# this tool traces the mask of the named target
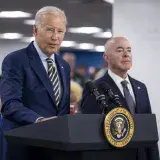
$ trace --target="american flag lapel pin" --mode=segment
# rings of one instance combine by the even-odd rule
[[[137,89],[141,89],[140,86],[137,86]]]

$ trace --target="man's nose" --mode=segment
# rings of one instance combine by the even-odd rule
[[[128,50],[124,50],[124,56],[129,56],[130,52]]]
[[[52,37],[53,40],[57,40],[58,36],[58,35],[57,31],[53,31],[51,39]]]

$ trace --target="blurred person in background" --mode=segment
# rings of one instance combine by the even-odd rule
[[[83,87],[84,89],[85,83],[87,80],[86,75],[87,69],[85,65],[80,65],[76,67],[76,70],[73,77],[74,80],[81,85],[82,89]]]
[[[104,58],[108,65],[108,70],[106,74],[97,80],[96,79],[95,83],[100,93],[103,94],[105,92],[101,89],[100,85],[102,82],[106,82],[110,87],[112,90],[114,94],[119,96],[119,99],[123,107],[127,109],[130,113],[135,114],[152,114],[150,102],[147,90],[145,84],[137,80],[136,80],[128,75],[128,71],[132,66],[132,50],[131,46],[129,42],[126,38],[122,37],[115,37],[111,39],[105,44],[105,49]],[[94,96],[90,94],[89,88],[85,88],[83,94],[81,109],[82,113],[87,114],[100,114],[103,112],[102,111]],[[153,148],[138,148],[137,151],[137,155],[136,153],[137,160],[159,160],[158,146],[153,146]],[[109,103],[107,108],[106,110],[106,114],[116,106],[110,103]],[[107,95],[106,98],[107,100]]]
[[[97,68],[93,66],[90,66],[88,69],[88,77],[87,75],[88,80],[94,80],[95,78],[95,77],[99,71],[100,69]]]
[[[82,87],[75,81],[73,79],[75,71],[75,68],[76,58],[74,54],[74,53],[67,52],[63,54],[63,58],[70,66],[70,72],[71,70],[70,77],[71,75],[70,88],[71,90],[70,95],[71,99],[70,97],[70,112],[71,114],[75,114],[75,113],[79,112],[79,104],[82,97]]]
[[[91,65],[88,69],[88,74],[87,72],[88,76],[89,81],[90,80],[94,80],[94,79],[96,72],[96,68],[92,66]]]
[[[71,83],[71,95],[72,93],[75,97],[76,98],[74,102],[73,100],[70,104],[71,110],[70,109],[71,112],[69,113],[73,114],[81,112],[80,111],[79,107],[82,96],[82,92],[83,90],[81,86],[76,82],[73,80],[72,79],[70,85]]]
[[[95,75],[94,80],[96,80],[102,77],[103,76],[104,76],[108,69],[107,64],[104,64],[101,68]]]
[[[63,56],[62,56],[65,61],[68,62],[69,66],[70,64],[70,70],[71,76],[70,74],[71,78],[73,78],[75,70],[76,58],[74,53],[68,52],[63,53]]]
[[[65,35],[67,22],[66,16],[64,12],[58,8],[52,6],[44,7],[38,11],[35,17],[35,24],[33,28],[33,33],[36,41],[30,43],[28,47],[13,52],[7,55],[4,60],[2,66],[2,77],[0,85],[0,93],[2,102],[3,126],[3,132],[14,128],[19,127],[26,125],[40,122],[55,118],[57,116],[67,115],[70,111],[70,68],[67,62],[65,61],[57,54]],[[45,155],[45,149],[41,152],[35,153],[30,155],[27,147],[20,147],[17,145],[8,145],[8,151],[5,150],[6,146],[5,138],[2,143],[5,143],[0,149],[0,153],[4,152],[8,160],[36,160],[47,159],[47,155]],[[5,157],[2,158],[5,160]]]

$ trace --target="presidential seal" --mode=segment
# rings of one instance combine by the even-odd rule
[[[126,146],[130,141],[134,133],[134,122],[132,116],[129,112],[129,111],[124,108],[120,107],[119,107],[110,111],[106,116],[104,122],[104,130],[105,136],[110,144],[113,146],[118,147],[118,148]]]

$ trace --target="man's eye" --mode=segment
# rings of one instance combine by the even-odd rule
[[[61,30],[57,32],[61,33],[65,33]]]
[[[122,51],[124,50],[121,49],[117,50],[117,52],[124,52]]]
[[[53,30],[54,29],[48,28],[47,31],[52,32]]]

